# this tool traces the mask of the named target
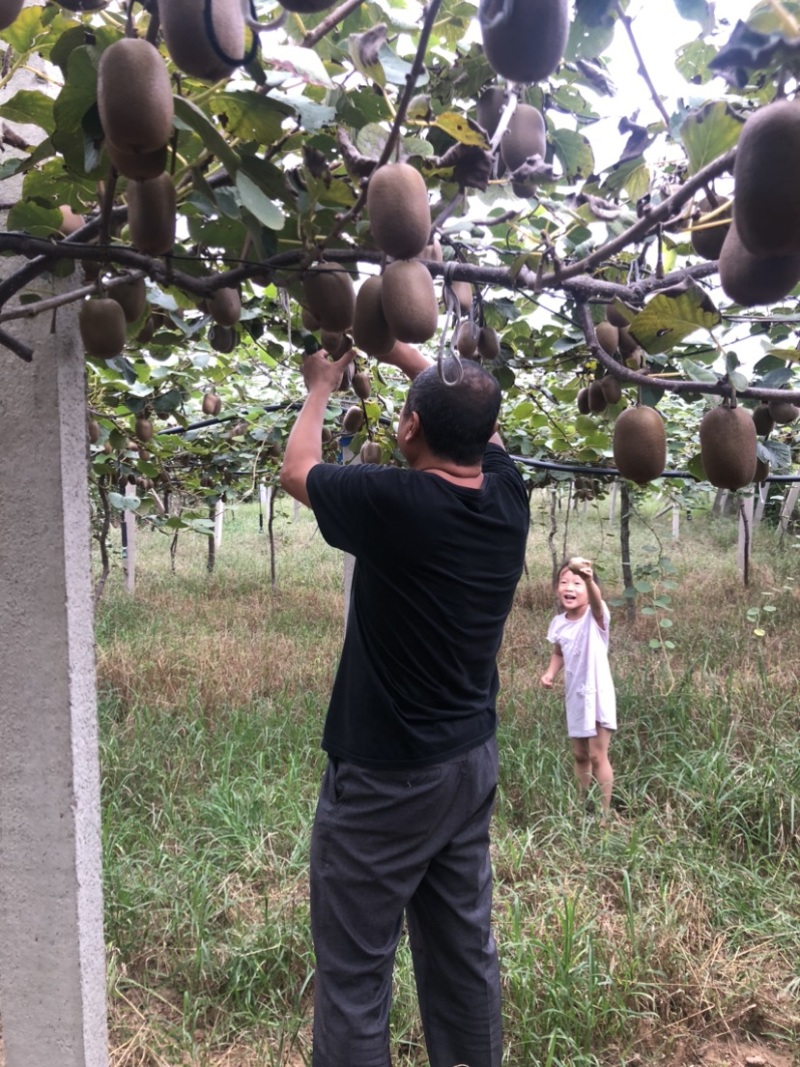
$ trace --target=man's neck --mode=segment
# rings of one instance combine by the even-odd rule
[[[480,462],[464,466],[447,461],[439,457],[428,456],[414,464],[414,469],[419,471],[433,474],[454,484],[460,485],[471,488],[480,488],[483,483],[484,478]]]

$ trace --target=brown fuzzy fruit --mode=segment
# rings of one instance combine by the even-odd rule
[[[452,290],[458,301],[459,307],[462,314],[468,314],[472,308],[473,296],[473,292],[471,283],[464,281],[454,281],[451,286]]]
[[[371,381],[369,373],[365,371],[358,371],[353,374],[352,388],[358,398],[362,400],[368,399],[371,394]]]
[[[756,431],[758,436],[765,436],[769,434],[774,427],[775,421],[770,412],[768,403],[762,403],[752,410],[752,416]]]
[[[577,394],[576,403],[579,414],[583,415],[587,415],[590,413],[589,400],[589,387],[582,387]]]
[[[438,324],[438,303],[431,275],[420,260],[399,260],[392,263],[386,268],[382,277],[381,303],[386,320],[398,340],[412,344],[427,341],[435,334]]]
[[[609,355],[613,355],[617,352],[620,342],[620,329],[606,320],[597,324],[595,330],[598,343],[603,350]]]
[[[353,339],[356,346],[368,355],[379,358],[388,354],[397,342],[384,314],[381,300],[382,280],[379,276],[371,276],[364,281],[360,287],[356,298],[353,325]]]
[[[439,263],[443,263],[444,259],[442,246],[438,237],[434,237],[433,241],[427,245],[419,257],[424,260]]]
[[[466,320],[460,325],[457,336],[456,345],[459,355],[463,358],[476,359],[480,334],[480,328],[473,320]]]
[[[131,180],[145,180],[158,177],[165,172],[168,156],[168,149],[166,145],[152,152],[142,153],[129,153],[118,150],[110,141],[106,141],[105,146],[109,160],[119,174]]]
[[[615,422],[613,438],[613,455],[620,476],[641,485],[648,483],[662,474],[666,464],[666,433],[663,419],[657,410],[651,407],[639,405],[627,408],[620,413]]]
[[[754,256],[792,256],[800,254],[800,199],[797,195],[796,175],[800,165],[800,107],[797,102],[781,99],[760,108],[747,119],[738,141],[734,170],[735,193],[734,204],[734,219],[742,244]]]
[[[159,14],[166,47],[174,64],[184,73],[203,80],[216,81],[229,76],[245,56],[245,41],[246,33],[241,0],[215,0],[207,4],[192,0],[159,0]],[[206,12],[211,19],[216,47],[209,36],[206,20]]]
[[[233,287],[226,287],[216,290],[207,300],[207,310],[216,323],[227,326],[233,326],[239,321],[241,313],[241,297],[238,289]]]
[[[800,255],[773,257],[757,257],[751,254],[740,240],[735,218],[724,241],[719,260],[719,276],[722,287],[727,296],[736,303],[744,307],[777,302],[790,293],[800,278]]]
[[[322,330],[320,334],[320,342],[323,349],[335,360],[340,358],[352,349],[352,340],[349,335],[330,331]]]
[[[99,440],[101,432],[99,423],[96,420],[92,419],[88,421],[87,426],[88,437],[91,444],[96,444]]]
[[[699,430],[702,466],[707,480],[717,488],[736,490],[752,482],[755,476],[757,452],[757,437],[752,417],[743,407],[731,407],[723,404],[706,412],[701,420]]]
[[[380,445],[374,441],[365,441],[362,445],[359,454],[362,462],[365,463],[377,464],[381,462],[382,454]]]
[[[208,341],[211,348],[223,354],[230,354],[236,348],[237,342],[237,333],[234,328],[215,323],[208,329]]]
[[[753,481],[760,484],[766,481],[770,473],[770,467],[769,463],[757,457],[756,464],[756,470]]]
[[[0,0],[0,31],[4,30],[11,26],[19,15],[22,9],[23,4],[23,0]]]
[[[202,403],[202,410],[203,414],[216,417],[218,416],[222,408],[222,401],[221,397],[213,392],[209,392],[204,395]]]
[[[485,55],[490,65],[496,72],[509,81],[527,83],[543,80],[553,73],[560,63],[566,45],[569,27],[569,0],[508,0],[504,3],[498,3],[494,0],[480,0],[479,17]]]
[[[500,340],[496,330],[488,326],[481,327],[478,342],[478,353],[481,358],[487,360],[493,360],[498,358],[500,354]]]
[[[124,346],[126,338],[126,321],[121,305],[111,298],[94,298],[84,302],[79,313],[79,328],[84,347],[89,356],[102,359],[110,359],[120,354]]]
[[[350,329],[353,323],[356,296],[352,278],[343,266],[335,263],[318,263],[303,275],[303,286],[306,303],[311,313],[316,319],[322,329],[342,333]]]
[[[85,219],[83,215],[75,213],[69,205],[60,205],[59,209],[62,219],[58,229],[59,233],[63,236],[68,236],[80,229],[85,223]]]
[[[622,397],[622,385],[619,379],[612,374],[607,373],[600,381],[600,386],[608,404],[612,405],[618,403]]]
[[[732,203],[728,201],[723,211],[718,211],[712,206],[707,198],[703,198],[699,205],[701,215],[693,224],[691,232],[691,244],[698,256],[709,261],[714,261],[719,259],[724,241],[730,227],[730,222],[732,215]],[[709,212],[714,212],[709,219]]]
[[[165,173],[158,177],[139,182],[129,182],[127,189],[128,219],[132,244],[143,253],[151,255],[161,255],[170,251],[174,245],[176,221],[176,193],[174,184],[169,174]]]
[[[426,185],[421,173],[408,163],[389,163],[375,170],[369,180],[366,205],[373,237],[382,252],[397,259],[408,259],[421,255],[429,241],[431,226],[430,210]]]
[[[138,440],[145,443],[149,442],[153,438],[154,429],[151,420],[144,417],[137,417],[135,424],[135,435]]]
[[[794,423],[800,415],[800,409],[793,403],[789,401],[777,400],[770,400],[768,404],[769,413],[775,423],[784,425]]]
[[[316,332],[321,327],[315,315],[306,307],[302,307],[301,312],[301,319],[303,327],[310,332]]]
[[[171,82],[166,65],[157,48],[143,38],[122,38],[105,49],[98,64],[97,101],[102,127],[106,138],[119,150],[126,153],[145,153],[154,152],[166,145],[172,134],[174,111]]]
[[[326,10],[334,5],[335,0],[281,0],[282,5],[286,10],[303,14],[316,13]]]
[[[605,305],[605,317],[608,322],[620,329],[627,327],[630,319],[624,315],[612,301]],[[631,318],[635,312],[631,311]]]
[[[476,104],[476,115],[478,124],[485,130],[490,140],[494,135],[505,107],[506,93],[504,88],[497,86],[491,86],[482,93]]]
[[[144,313],[147,302],[147,292],[144,278],[137,278],[116,286],[110,287],[108,291],[109,296],[121,306],[127,323],[136,323]]]
[[[589,410],[591,414],[598,414],[604,412],[608,405],[600,380],[593,380],[588,387],[588,398]]]
[[[343,430],[348,433],[357,433],[363,426],[365,422],[365,416],[362,407],[357,405],[352,405],[345,413],[342,422]]]
[[[542,113],[533,106],[520,103],[515,109],[500,142],[500,153],[503,161],[510,172],[514,171],[530,157],[536,155],[544,157],[546,146],[546,129]]]

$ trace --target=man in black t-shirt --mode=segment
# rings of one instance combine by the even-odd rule
[[[356,557],[346,635],[321,742],[329,758],[320,793],[311,844],[311,918],[316,957],[313,1067],[389,1067],[389,1012],[394,958],[405,914],[430,1067],[500,1067],[502,1045],[497,953],[491,930],[491,876],[489,826],[497,780],[496,720],[497,654],[523,563],[528,529],[528,503],[522,480],[495,430],[501,396],[496,380],[476,363],[464,362],[462,380],[451,386],[456,366],[451,362],[443,376],[415,348],[398,342],[384,361],[397,365],[413,380],[398,425],[398,444],[409,468],[363,464],[336,466],[321,462],[321,429],[328,401],[353,353],[333,363],[322,352],[305,358],[302,368],[309,394],[288,441],[280,481],[289,494],[312,507],[326,541]]]

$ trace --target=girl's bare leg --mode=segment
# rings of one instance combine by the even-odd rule
[[[592,780],[592,766],[590,756],[589,741],[594,739],[584,738],[572,738],[571,743],[574,759],[575,773],[581,789],[585,792],[590,788]]]
[[[591,776],[597,782],[600,792],[603,809],[607,812],[610,808],[614,777],[613,769],[608,757],[608,752],[611,738],[613,731],[598,724],[596,726],[597,732],[596,736],[587,739],[587,744]]]

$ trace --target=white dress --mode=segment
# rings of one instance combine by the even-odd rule
[[[608,659],[608,650],[610,611],[603,602],[604,630],[595,621],[590,606],[579,619],[570,620],[565,613],[557,615],[550,623],[546,640],[561,647],[564,663],[566,712],[568,735],[572,738],[596,736],[596,722],[612,731],[617,728],[615,691]]]

